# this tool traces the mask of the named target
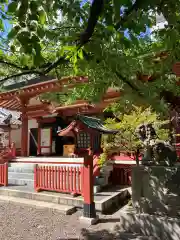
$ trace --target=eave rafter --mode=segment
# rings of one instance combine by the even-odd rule
[[[23,101],[23,99],[28,100],[41,94],[49,92],[63,91],[74,87],[78,84],[88,83],[88,78],[86,77],[67,77],[60,80],[55,79],[53,80],[48,81],[32,85],[27,86],[17,90],[14,90],[0,93],[0,107],[3,107],[12,110],[16,110],[16,111],[21,109],[21,104]],[[14,100],[14,104],[13,106],[13,102]]]

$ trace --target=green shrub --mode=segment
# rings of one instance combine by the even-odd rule
[[[98,163],[99,166],[102,167],[103,167],[108,159],[108,156],[106,152],[103,152],[100,156]]]
[[[156,112],[152,112],[150,108],[143,109],[142,107],[138,107],[134,106],[133,110],[128,114],[121,114],[120,116],[116,116],[120,119],[120,122],[118,122],[114,119],[110,118],[106,120],[106,125],[108,128],[120,130],[117,134],[113,135],[103,135],[101,144],[105,155],[116,153],[118,154],[121,152],[131,153],[135,153],[136,152],[138,148],[142,148],[142,144],[140,140],[138,138],[136,134],[136,130],[137,128],[140,124],[153,123],[153,125],[156,131],[158,138],[162,140],[168,140],[169,134],[169,130],[167,129],[162,129],[163,125],[167,124],[168,120],[161,120]],[[101,159],[104,159],[104,155],[103,158]]]

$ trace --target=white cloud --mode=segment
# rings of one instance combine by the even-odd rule
[[[156,25],[154,25],[151,29],[151,38],[154,39],[154,34],[152,33],[154,33],[158,30],[165,28],[165,25],[167,25],[167,22],[162,14],[160,15],[156,14]]]

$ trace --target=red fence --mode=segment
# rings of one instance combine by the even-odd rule
[[[114,166],[112,174],[112,183],[118,185],[131,185],[131,175],[132,169],[131,165],[119,164],[114,164]]]
[[[34,178],[35,191],[46,190],[61,192],[78,194],[82,194],[83,190],[83,185],[82,187],[83,179],[83,167],[79,166],[74,167],[70,166],[46,166],[36,165],[35,169]]]
[[[5,164],[0,164],[0,185],[2,185],[7,186],[8,184],[8,163],[3,163]]]

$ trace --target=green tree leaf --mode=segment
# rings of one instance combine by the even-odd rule
[[[11,45],[10,48],[12,52],[13,53],[14,53],[16,49],[14,45]]]
[[[18,1],[12,1],[8,6],[8,12],[11,13],[15,13],[16,10],[18,5]]]
[[[42,9],[38,11],[40,24],[43,24],[41,25],[45,24],[46,20],[46,12]]]
[[[78,55],[81,60],[84,59],[83,50],[81,48],[78,52]]]
[[[13,39],[18,33],[20,29],[20,26],[16,25],[18,26],[16,26],[13,28],[12,28],[8,34],[8,39]]]
[[[4,31],[4,26],[3,21],[4,20],[0,19],[0,30]]]
[[[0,29],[2,32],[7,19],[13,28],[9,30],[8,35],[2,33],[0,41],[0,46],[4,52],[3,58],[17,64],[21,65],[23,60],[21,58],[24,53],[33,68],[43,73],[52,63],[51,74],[57,73],[61,76],[73,75],[75,73],[85,75],[89,77],[90,84],[82,94],[85,99],[90,99],[97,98],[100,102],[100,98],[108,87],[114,87],[123,92],[121,110],[125,110],[129,109],[133,102],[155,107],[160,106],[158,97],[160,92],[164,89],[170,90],[173,94],[180,95],[180,88],[176,87],[177,78],[171,74],[172,64],[176,62],[180,57],[180,48],[179,44],[180,34],[179,14],[175,14],[180,7],[180,2],[176,0],[166,1],[166,4],[159,4],[159,1],[144,1],[118,0],[106,1],[102,9],[99,3],[93,8],[94,5],[87,1],[83,6],[79,0],[60,0],[56,1],[38,0],[16,0],[7,1],[6,6],[4,0],[0,0],[0,6],[1,12]],[[168,23],[164,31],[157,29],[152,41],[148,36],[144,39],[139,39],[139,33],[145,30],[145,26],[151,26],[155,18],[156,12],[148,9],[156,9],[157,13],[165,15]],[[154,57],[157,53],[162,51],[168,51],[168,57],[155,64]],[[151,82],[144,82],[138,78],[139,73],[146,76],[157,75],[159,76]],[[12,71],[10,67],[2,65],[3,71],[0,72],[7,76],[15,73],[19,73],[19,68]],[[124,35],[124,31],[129,28],[130,40]],[[120,18],[120,9],[122,6],[126,9]],[[47,64],[41,66],[40,64],[45,58]],[[17,9],[14,2],[18,3]],[[116,27],[118,22],[119,27]]]
[[[23,54],[20,59],[21,64],[25,66],[29,65],[28,64],[29,59],[27,55]]]

